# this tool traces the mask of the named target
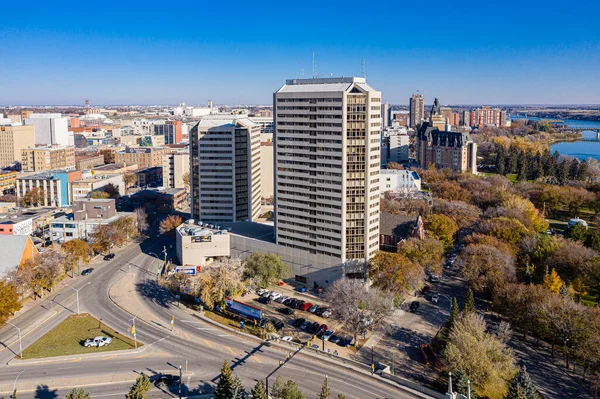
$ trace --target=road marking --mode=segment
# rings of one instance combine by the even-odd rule
[[[236,355],[236,353],[233,349],[228,346],[224,346],[227,348],[225,349],[228,349],[231,354]]]
[[[263,363],[259,360],[258,356],[254,355],[250,356],[258,363]]]
[[[196,327],[197,330],[216,330],[215,328],[209,327]]]
[[[224,334],[222,335],[218,335],[218,337],[230,337],[232,336],[228,334]]]
[[[55,316],[63,312],[64,310],[63,308],[63,310],[56,312],[52,314],[47,318],[27,332],[23,334],[22,333],[21,340],[31,334],[48,321]],[[11,346],[19,342],[19,338],[16,338],[13,342],[5,346],[4,348],[0,349],[0,353],[6,350]],[[69,299],[70,297],[66,298]]]
[[[209,341],[205,339],[203,339],[203,340],[208,347],[213,348],[214,348],[210,341]]]
[[[190,338],[188,334],[184,332],[183,334],[186,340],[190,340]]]
[[[115,354],[113,355],[102,358],[102,360],[107,360],[112,359],[118,356]]]
[[[72,362],[80,362],[82,359],[82,357],[80,357],[78,358],[71,361]]]

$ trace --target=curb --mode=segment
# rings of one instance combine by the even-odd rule
[[[25,360],[17,359],[16,357],[7,362],[7,365],[12,366],[19,366],[33,364],[40,364],[58,362],[92,359],[98,358],[111,357],[121,355],[125,355],[138,354],[143,352],[149,347],[145,344],[142,348],[134,349],[109,351],[100,353],[91,353],[76,355],[57,356],[53,357],[36,359],[23,359]]]

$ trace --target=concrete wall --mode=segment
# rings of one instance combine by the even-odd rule
[[[262,142],[260,152],[261,150],[261,173],[262,197],[265,198],[272,197],[274,194],[274,185],[273,187],[274,176],[273,157],[274,147],[272,142]]]
[[[177,255],[181,265],[195,265],[204,266],[210,263],[210,258],[217,257],[226,257],[230,255],[230,234],[212,234],[210,242],[192,242],[195,237],[181,234],[180,230],[176,231],[176,241]]]

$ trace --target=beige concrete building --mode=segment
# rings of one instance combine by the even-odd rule
[[[193,223],[191,219],[177,228],[176,233],[176,247],[178,259],[181,265],[186,266],[206,266],[221,257],[230,257],[230,234],[225,230],[217,230]]]
[[[73,201],[81,200],[89,197],[92,192],[96,191],[109,184],[112,184],[119,188],[119,192],[121,195],[125,193],[125,185],[123,175],[118,174],[112,175],[95,176],[91,178],[83,179],[71,182],[72,186]]]
[[[4,167],[10,165],[15,161],[22,162],[21,153],[22,149],[35,146],[35,132],[33,126],[0,126],[0,167]]]
[[[97,176],[120,174],[133,173],[133,171],[140,169],[136,163],[131,164],[127,163],[128,164],[122,163],[112,163],[110,164],[103,165],[96,167],[94,167],[91,172],[93,176],[99,177]]]
[[[263,141],[260,148],[261,154],[261,175],[262,197],[265,198],[274,197],[274,174],[273,170],[274,166],[274,149],[273,142],[269,141],[265,142]]]
[[[183,181],[183,175],[190,172],[190,154],[188,149],[178,151],[165,154],[163,157],[162,171],[163,175],[163,181],[162,186],[170,188],[185,188]]]
[[[204,221],[222,223],[257,219],[260,213],[261,191],[260,126],[243,115],[230,115],[220,118],[204,118],[190,130],[190,172],[191,212],[192,218]]]
[[[381,117],[381,93],[369,86],[364,78],[351,77],[345,78],[291,79],[274,95],[275,127],[275,185],[276,241],[281,253],[283,249],[317,256],[312,261],[322,265],[326,264],[333,265],[350,260],[362,261],[370,259],[378,250],[379,228],[379,184]]]
[[[75,169],[75,152],[73,147],[55,146],[47,146],[43,147],[34,147],[22,149],[21,153],[22,163],[22,170],[26,172],[36,172],[56,170],[68,170]]]
[[[145,168],[158,166],[162,167],[163,157],[166,151],[164,148],[156,147],[126,147],[126,150],[116,151],[116,163],[136,163],[139,168]]]
[[[99,153],[95,153],[97,154],[77,155],[75,157],[75,165],[77,170],[88,170],[98,166],[104,165],[104,156]]]

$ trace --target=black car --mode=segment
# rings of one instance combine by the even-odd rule
[[[295,308],[296,306],[296,304],[298,300],[294,298],[293,298],[288,301],[290,302],[284,303],[288,306],[292,308]]]
[[[278,309],[279,312],[286,315],[291,315],[295,312],[292,309],[284,307]]]
[[[258,299],[258,303],[259,302],[263,304],[267,304],[266,305],[271,303],[273,301],[270,298],[266,297],[261,297]]]
[[[282,304],[287,305],[289,305],[293,299],[294,298],[289,297],[291,298],[286,298],[282,303]]]
[[[319,328],[320,324],[317,322],[313,322],[312,324],[307,327],[307,333],[308,331],[311,335],[312,334],[316,333]]]
[[[163,374],[165,375],[159,375],[155,381],[154,383],[157,388],[163,389],[174,385],[179,383],[179,377],[177,376],[172,375],[168,374]]]
[[[276,330],[280,330],[284,327],[284,323],[282,321],[278,321],[274,323],[273,324],[273,325]]]
[[[331,342],[337,344],[342,340],[342,337],[337,335],[332,335],[329,340]]]
[[[265,327],[265,325],[267,325],[270,321],[271,323],[271,320],[267,318],[263,318],[265,319],[261,319],[260,324],[261,327]]]
[[[105,255],[103,259],[106,261],[108,261],[114,258],[115,256],[114,252],[109,254]]]
[[[84,276],[88,275],[92,273],[94,269],[93,268],[90,268],[83,270],[81,273],[82,276]]]
[[[305,304],[305,301],[303,300],[297,300],[295,304],[295,308],[299,309],[300,308]]]
[[[298,327],[302,325],[305,321],[305,319],[301,318],[294,320],[293,326]]]
[[[418,309],[420,305],[421,304],[417,301],[413,301],[410,305],[410,312],[411,312],[415,313]]]
[[[322,314],[328,309],[325,307],[319,307],[315,312],[316,315],[321,316],[322,316]]]
[[[351,336],[346,336],[342,338],[341,338],[337,345],[339,345],[343,347],[347,347],[352,343],[353,339],[353,337]]]

